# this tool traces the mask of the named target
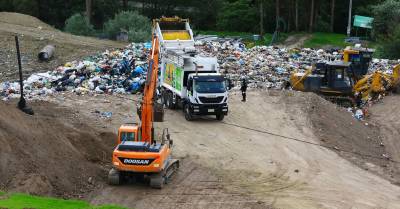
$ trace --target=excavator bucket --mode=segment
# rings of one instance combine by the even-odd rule
[[[164,122],[164,109],[163,105],[158,103],[154,103],[153,106],[153,122]],[[137,107],[137,114],[140,119],[142,116],[142,104],[138,104]]]

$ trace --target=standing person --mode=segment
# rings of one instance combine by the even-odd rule
[[[120,72],[121,74],[125,74],[130,73],[130,63],[126,56],[123,56],[123,60],[121,62],[121,68]]]
[[[241,85],[242,98],[242,102],[245,102],[246,100],[247,83],[247,82],[245,78],[242,78]]]

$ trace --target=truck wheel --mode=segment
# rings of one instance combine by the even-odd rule
[[[188,122],[189,121],[193,120],[193,117],[190,111],[189,105],[187,104],[185,104],[184,108],[185,118]]]
[[[224,118],[224,114],[218,114],[217,113],[216,118],[218,121],[222,121]]]
[[[121,184],[121,180],[120,178],[121,176],[119,171],[113,168],[109,171],[108,178],[108,184],[113,185],[119,185]]]

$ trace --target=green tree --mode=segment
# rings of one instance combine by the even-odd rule
[[[218,16],[217,25],[217,30],[236,31],[243,31],[248,32],[250,31],[255,32],[259,27],[259,25],[257,13],[258,9],[251,4],[246,0],[236,0],[231,2],[225,2],[222,7]]]
[[[396,0],[387,0],[381,4],[377,5],[373,7],[374,18],[373,27],[373,34],[375,38],[383,39],[387,39],[397,30],[396,26],[397,27],[400,21],[400,1]]]
[[[75,35],[82,35],[89,36],[94,35],[95,31],[93,27],[94,26],[90,24],[88,19],[86,16],[79,14],[75,14],[66,20],[66,22],[65,31]]]
[[[109,37],[114,39],[119,33],[123,30],[127,31],[129,36],[129,40],[133,42],[141,42],[150,40],[151,36],[151,23],[148,18],[141,15],[135,11],[124,11],[119,13],[112,19],[106,22],[104,28],[105,32]]]
[[[378,49],[378,56],[389,59],[400,59],[400,26],[398,26],[396,30],[389,36],[389,38],[384,41]]]
[[[378,48],[378,54],[382,57],[395,59],[396,58],[400,58],[400,25],[398,24],[400,21],[400,1],[396,0],[387,0],[380,4],[373,7],[374,18],[373,25],[373,37],[381,43],[381,47]]]

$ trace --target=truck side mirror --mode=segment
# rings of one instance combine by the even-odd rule
[[[193,87],[193,80],[191,79],[189,79],[187,83],[187,87],[188,91],[192,91]]]

